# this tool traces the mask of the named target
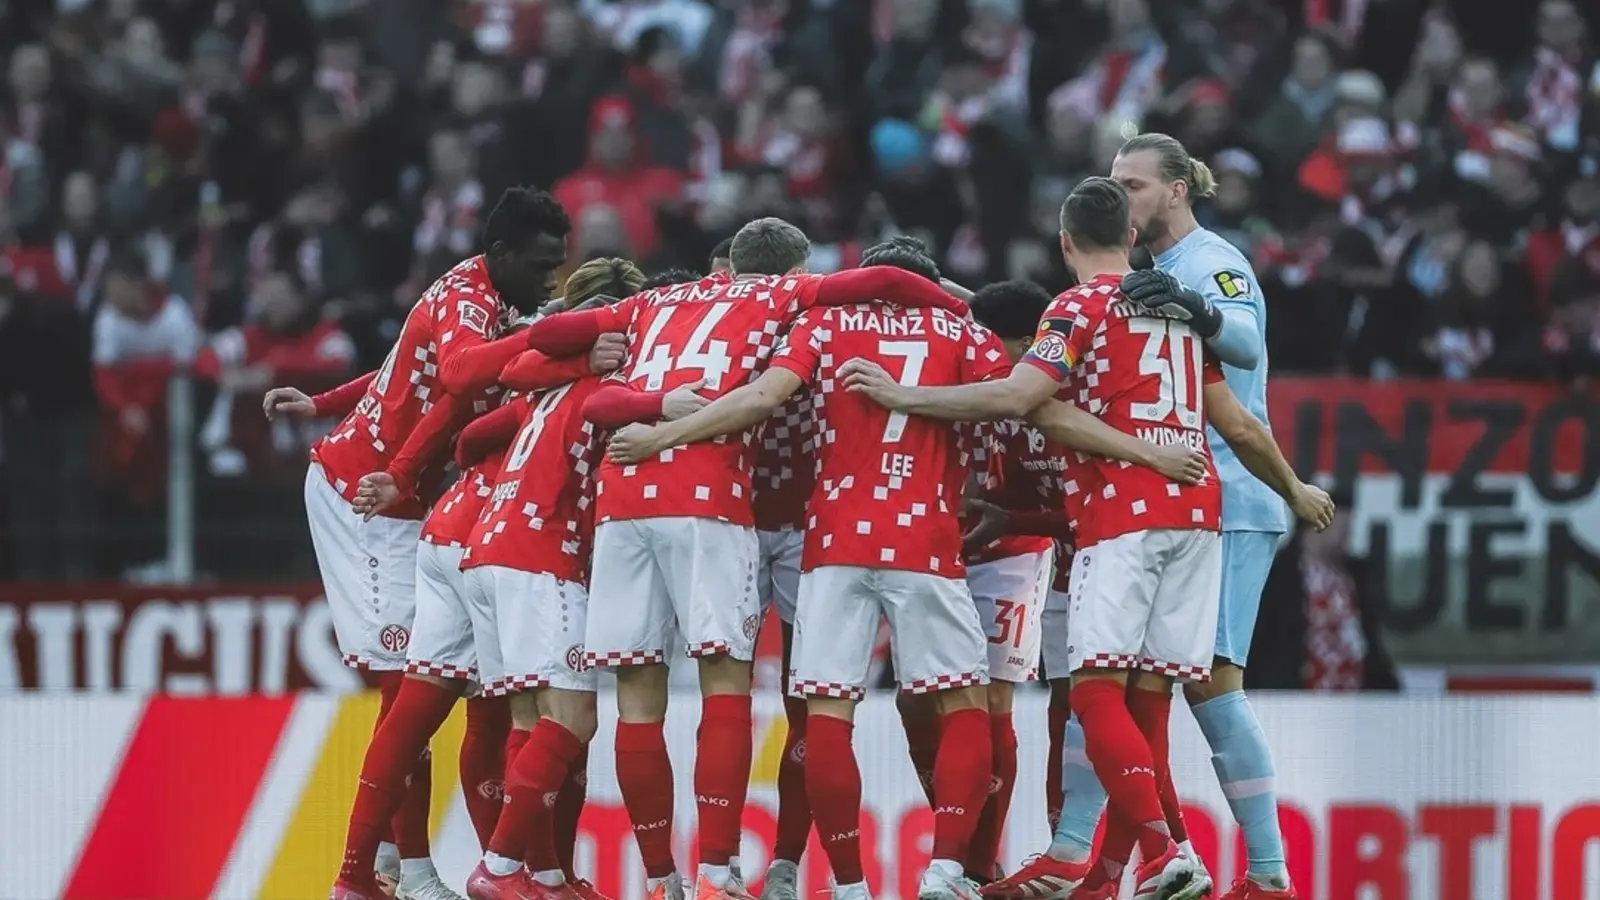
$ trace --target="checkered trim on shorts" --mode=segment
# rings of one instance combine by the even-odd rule
[[[634,665],[659,664],[665,663],[665,653],[661,650],[628,650],[626,651],[586,652],[585,658],[588,665],[593,668],[615,668]]]
[[[381,672],[386,671],[404,671],[404,666],[399,664],[379,663],[368,657],[349,654],[343,654],[340,661],[347,667],[361,671]]]
[[[686,646],[686,655],[691,658],[697,658],[722,654],[731,654],[731,648],[725,641],[714,640],[691,644]]]
[[[1079,669],[1125,670],[1139,668],[1140,660],[1135,654],[1125,654],[1096,653],[1086,657],[1079,665]]]
[[[822,697],[844,699],[856,701],[864,699],[865,691],[863,687],[846,685],[838,683],[791,679],[789,696],[802,697]]]
[[[449,679],[472,680],[477,680],[477,671],[475,666],[463,667],[449,664],[415,660],[408,660],[405,666],[405,671],[411,674],[424,675]]]
[[[990,682],[987,673],[975,671],[954,675],[942,675],[901,684],[902,693],[915,694],[926,694],[966,687],[986,685]]]
[[[1160,661],[1148,658],[1141,658],[1138,663],[1138,668],[1155,674],[1168,676],[1180,680],[1199,683],[1208,682],[1211,678],[1211,670],[1209,666],[1202,666],[1182,665]]]
[[[543,676],[533,675],[513,675],[498,679],[484,689],[485,696],[503,696],[524,691],[550,687],[550,681]]]

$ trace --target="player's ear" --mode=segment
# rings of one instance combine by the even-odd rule
[[[1131,250],[1137,243],[1137,229],[1130,227],[1125,237],[1125,248]]]
[[[1059,234],[1060,249],[1064,257],[1070,256],[1072,252],[1072,243],[1069,234],[1063,229]]]

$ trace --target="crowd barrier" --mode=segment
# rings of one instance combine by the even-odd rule
[[[305,900],[325,896],[337,864],[355,779],[376,711],[375,696],[304,693],[280,697],[202,698],[40,692],[0,698],[0,898],[90,900]],[[1278,756],[1281,813],[1293,874],[1304,900],[1600,900],[1600,702],[1585,696],[1493,699],[1284,695],[1257,697],[1257,709]],[[903,898],[927,860],[933,820],[911,770],[891,697],[873,695],[862,708],[855,741],[864,777],[866,872],[877,898]],[[607,748],[592,755],[578,859],[600,888],[620,900],[642,900],[643,878],[615,781],[611,754]],[[1219,881],[1226,883],[1240,867],[1241,846],[1191,716],[1175,711],[1173,757],[1193,840]],[[1047,843],[1042,784],[1046,752],[1046,699],[1030,693],[1017,710],[1021,773],[1002,858],[1009,869]],[[459,887],[478,855],[454,772],[462,722],[459,709],[434,742],[434,853],[445,878]],[[785,732],[780,703],[769,694],[756,703],[756,753],[742,858],[746,872],[762,872],[775,826],[775,779]],[[691,693],[674,695],[668,735],[678,777],[676,822],[680,864],[692,865],[694,810],[689,778],[698,703]],[[826,886],[826,865],[814,841],[804,866],[803,897]],[[603,718],[598,746],[610,748],[613,724]]]

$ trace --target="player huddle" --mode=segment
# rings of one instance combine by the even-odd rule
[[[993,284],[960,301],[917,242],[895,239],[868,249],[858,270],[806,275],[807,237],[781,219],[754,220],[732,237],[724,271],[700,279],[669,273],[652,285],[626,260],[589,260],[551,301],[570,226],[558,203],[539,190],[509,190],[486,221],[483,255],[462,262],[422,296],[380,371],[312,399],[288,387],[267,394],[267,413],[345,417],[314,449],[305,492],[312,535],[345,661],[376,673],[384,704],[361,773],[333,900],[379,900],[389,878],[402,898],[449,900],[427,848],[427,744],[460,697],[470,694],[461,779],[485,856],[465,886],[472,900],[602,900],[571,864],[602,668],[616,673],[616,773],[654,900],[748,900],[737,858],[752,755],[751,680],[756,634],[769,612],[783,623],[788,740],[779,774],[779,826],[763,900],[796,900],[797,864],[813,823],[832,868],[836,900],[867,900],[860,848],[861,780],[852,747],[853,719],[885,620],[911,754],[935,815],[932,857],[917,889],[921,900],[1114,898],[1136,848],[1135,898],[1209,896],[1211,881],[1188,847],[1168,765],[1166,731],[1174,682],[1237,681],[1261,584],[1239,536],[1282,532],[1282,501],[1270,505],[1278,520],[1225,531],[1236,505],[1222,457],[1320,528],[1333,513],[1325,494],[1297,480],[1258,417],[1264,410],[1263,315],[1241,259],[1206,297],[1164,272],[1128,272],[1135,235],[1165,256],[1211,238],[1184,216],[1200,166],[1169,139],[1145,135],[1125,146],[1114,177],[1085,180],[1062,207],[1062,250],[1081,283],[1055,299],[1024,282]],[[992,880],[1018,760],[1010,710],[1015,684],[1034,679],[1042,656],[1061,714],[1051,713],[1053,846],[1010,878]],[[664,737],[669,659],[695,659],[702,698],[694,772],[700,865],[687,886],[671,855],[674,776]],[[1228,898],[1291,898],[1275,822],[1255,842],[1242,814],[1252,867]],[[1246,771],[1254,757],[1211,741],[1226,794],[1271,801],[1270,779]],[[1188,692],[1204,731],[1208,706],[1247,707],[1236,686],[1215,695]],[[451,460],[460,475],[430,509],[420,497]],[[1104,839],[1090,860],[1094,829],[1109,795]],[[1247,379],[1244,405],[1229,388],[1237,370]]]

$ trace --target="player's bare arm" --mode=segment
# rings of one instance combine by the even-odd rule
[[[732,391],[685,418],[652,426],[630,425],[613,434],[608,444],[608,454],[614,461],[625,464],[636,463],[656,455],[666,449],[748,429],[772,415],[803,383],[800,377],[787,369],[775,366],[766,370],[754,381]]]
[[[1093,415],[1071,404],[1054,399],[1042,404],[1028,416],[1028,420],[1050,439],[1082,452],[1131,463],[1154,470],[1175,481],[1190,485],[1200,483],[1207,475],[1207,459],[1204,453],[1181,444],[1157,445],[1117,430]]]
[[[1016,366],[1007,378],[961,385],[924,387],[902,385],[878,364],[857,357],[847,361],[838,370],[846,390],[861,394],[893,411],[953,421],[975,421],[1023,418],[1051,397],[1059,388],[1059,384],[1045,373],[1031,366]]]
[[[1320,531],[1328,526],[1334,513],[1334,503],[1321,488],[1301,482],[1269,431],[1237,399],[1224,381],[1215,381],[1204,386],[1204,404],[1207,420],[1225,440],[1248,470],[1287,502],[1296,515]]]

